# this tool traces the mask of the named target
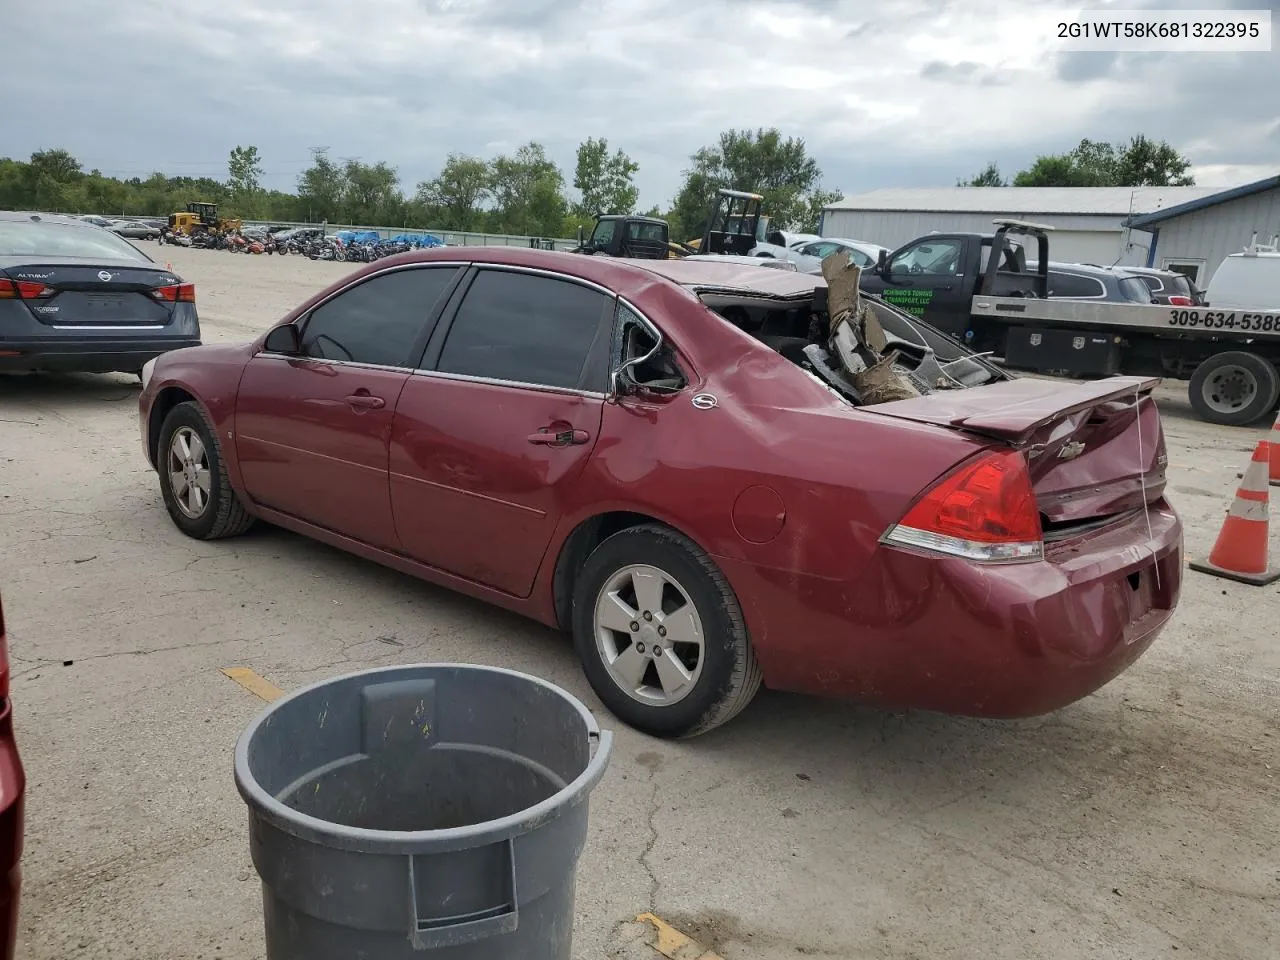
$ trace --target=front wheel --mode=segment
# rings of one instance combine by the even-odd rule
[[[574,587],[573,638],[586,675],[597,695],[616,716],[644,733],[667,738],[696,736],[728,721],[748,705],[761,686],[761,677],[737,598],[715,563],[690,540],[670,529],[654,524],[625,529],[600,543],[586,561]]]
[[[238,535],[253,525],[254,519],[244,508],[228,479],[218,437],[197,403],[190,401],[176,405],[166,416],[161,428],[156,460],[163,500],[174,524],[185,534],[195,539],[208,540]]]
[[[1280,374],[1271,362],[1255,354],[1243,351],[1229,351],[1209,357],[1196,368],[1189,384],[1189,400],[1196,414],[1205,421],[1222,425],[1243,426],[1256,422],[1274,410],[1280,397]]]

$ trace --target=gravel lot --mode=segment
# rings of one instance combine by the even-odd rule
[[[262,957],[260,889],[247,854],[246,813],[232,781],[232,744],[263,703],[218,672],[223,666],[247,665],[285,689],[365,666],[439,659],[495,664],[535,673],[574,691],[618,734],[612,767],[592,799],[592,832],[578,875],[577,957],[651,957],[631,919],[649,909],[732,960],[787,958],[1196,958],[1256,960],[1280,955],[1280,585],[1257,589],[1189,572],[1176,621],[1137,666],[1098,694],[1051,717],[1008,724],[899,713],[767,693],[728,727],[686,743],[656,742],[618,725],[592,696],[562,635],[276,529],[259,529],[243,539],[201,544],[172,527],[138,445],[135,380],[121,376],[0,377],[0,576],[13,651],[15,716],[29,777],[20,956],[34,960],[76,957],[249,960]],[[206,341],[245,339],[352,266],[138,244],[196,283]],[[1161,387],[1170,449],[1171,497],[1185,517],[1189,553],[1206,554],[1260,429],[1217,428],[1192,419],[1182,384]]]

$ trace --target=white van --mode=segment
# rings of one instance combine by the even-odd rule
[[[1214,273],[1205,292],[1206,305],[1216,309],[1280,308],[1280,253],[1274,245],[1266,246],[1254,244],[1245,251],[1228,255]]]

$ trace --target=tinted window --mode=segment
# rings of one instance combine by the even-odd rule
[[[838,249],[846,250],[849,255],[850,261],[856,265],[864,268],[870,266],[875,262],[870,256],[863,252],[854,248],[840,246]]]
[[[1137,277],[1130,276],[1119,279],[1118,283],[1122,296],[1128,301],[1148,304],[1152,302],[1151,291],[1145,283]]]
[[[1049,292],[1051,297],[1079,298],[1094,297],[1101,297],[1105,295],[1106,291],[1104,284],[1098,279],[1080,275],[1050,271],[1048,277]]]
[[[466,294],[447,336],[437,368],[442,372],[558,387],[603,390],[607,364],[603,352],[591,349],[608,334],[603,322],[608,299],[598,291],[567,281],[520,273],[488,270],[480,272]],[[602,359],[584,384],[582,376],[589,357]]]
[[[891,260],[891,274],[957,275],[960,271],[960,244],[957,240],[925,241],[914,245]]]
[[[1137,276],[1149,289],[1153,293],[1158,293],[1162,288],[1161,280],[1158,276],[1147,274],[1141,274]]]
[[[626,233],[628,240],[638,240],[662,242],[666,239],[663,225],[633,221],[627,224]]]
[[[401,270],[377,276],[348,289],[314,310],[303,328],[302,351],[305,356],[391,366],[409,366],[418,359],[410,356],[412,347],[422,332],[428,315],[456,273],[455,267]]]
[[[605,245],[612,240],[616,231],[617,220],[607,219],[598,221],[591,238],[591,242],[595,244]]]
[[[146,262],[152,262],[135,247],[109,230],[88,226],[51,222],[0,220],[0,256],[54,256],[90,259],[122,259]]]
[[[811,256],[824,259],[833,252],[841,248],[838,244],[828,241],[822,241],[809,244],[801,248],[799,252],[807,256]]]

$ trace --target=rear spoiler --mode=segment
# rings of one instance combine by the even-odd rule
[[[926,396],[867,407],[868,411],[965,430],[1001,439],[1016,444],[1028,441],[1037,431],[1054,422],[1112,401],[1135,400],[1149,395],[1162,379],[1157,377],[1116,377],[1081,383],[1073,383],[1024,377],[980,387],[954,391],[941,390]]]

